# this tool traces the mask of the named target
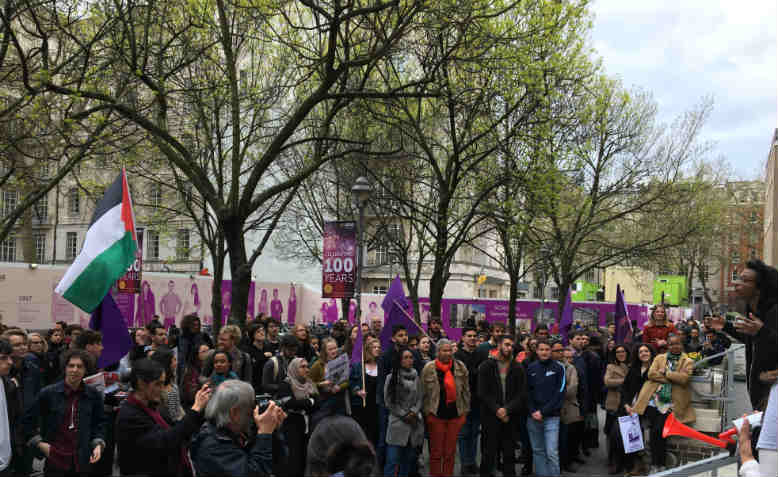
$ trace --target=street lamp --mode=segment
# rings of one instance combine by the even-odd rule
[[[364,217],[364,210],[372,192],[372,188],[368,181],[364,176],[359,176],[351,188],[352,198],[359,212],[359,218],[357,226],[357,252],[356,275],[355,283],[356,315],[358,322],[361,323],[361,280],[363,256],[363,239]]]
[[[547,279],[547,259],[550,251],[545,244],[540,247],[540,281],[541,301],[539,321],[544,321],[545,319],[544,312],[545,314],[545,290]]]

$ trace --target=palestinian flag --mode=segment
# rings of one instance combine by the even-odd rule
[[[124,167],[116,180],[110,185],[97,205],[85,238],[81,251],[56,288],[56,292],[87,313],[93,312],[100,304],[116,280],[122,276],[135,259],[137,240],[131,199]]]

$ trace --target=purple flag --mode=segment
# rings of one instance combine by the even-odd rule
[[[385,320],[380,338],[382,349],[387,349],[391,341],[392,331],[392,327],[396,325],[404,325],[409,332],[418,328],[410,321],[405,311],[403,311],[408,309],[408,303],[405,296],[402,282],[398,274],[390,286],[381,305],[385,313]]]
[[[561,315],[559,326],[559,330],[562,340],[563,345],[567,346],[569,341],[568,334],[573,322],[573,309],[571,299],[571,291],[569,288]]]
[[[91,316],[89,324],[89,328],[101,332],[103,341],[104,348],[98,360],[97,365],[98,368],[104,368],[116,363],[129,352],[132,347],[132,340],[124,319],[110,292],[106,295],[99,306],[95,309]]]
[[[617,291],[614,316],[615,332],[615,340],[617,344],[628,343],[632,341],[633,330],[626,305],[623,292],[617,284]]]

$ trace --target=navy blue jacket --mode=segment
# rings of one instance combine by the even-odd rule
[[[575,355],[572,363],[576,369],[579,383],[578,384],[577,398],[582,416],[591,412],[594,407],[588,376],[588,367],[585,355],[586,351]]]
[[[59,432],[65,415],[65,405],[66,401],[64,381],[60,381],[42,389],[33,402],[26,410],[24,416],[24,424],[25,438],[40,458],[44,457],[37,447],[40,442],[52,443]],[[102,393],[90,386],[81,384],[85,387],[82,396],[78,400],[78,426],[77,451],[79,466],[82,471],[91,467],[89,462],[93,449],[99,444],[105,445],[105,420]]]
[[[249,442],[245,447],[241,447],[229,431],[218,429],[210,423],[205,423],[191,443],[190,452],[192,462],[196,475],[241,476],[257,476],[270,475],[272,471],[272,434],[258,434],[253,443]]]
[[[529,365],[527,374],[528,394],[528,410],[530,415],[539,409],[543,417],[548,417],[559,416],[563,401],[565,386],[565,370],[559,363],[554,360],[550,359],[544,362],[539,360],[534,362]]]

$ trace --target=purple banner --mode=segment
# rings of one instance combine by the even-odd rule
[[[322,283],[322,298],[349,298],[354,296],[355,289],[356,245],[356,223],[352,221],[341,221],[337,222],[328,222],[324,224],[323,256],[322,267],[323,278]]]
[[[490,323],[499,322],[507,325],[508,317],[508,300],[450,299],[443,299],[441,303],[441,318],[448,337],[452,339],[459,339],[466,322],[471,316],[476,321],[485,320]],[[555,300],[542,303],[538,300],[518,300],[516,304],[516,325],[518,329],[532,332],[539,323],[547,324],[552,334],[559,334],[558,304]],[[614,321],[615,304],[604,302],[572,302],[573,316],[573,328],[590,326],[603,327]],[[641,305],[626,304],[630,319],[635,320],[641,329],[648,317],[648,308]],[[422,322],[426,327],[429,311],[429,298],[420,298],[420,304],[422,315]]]

